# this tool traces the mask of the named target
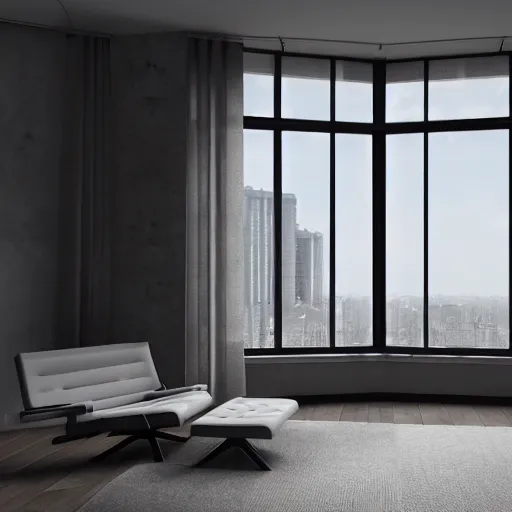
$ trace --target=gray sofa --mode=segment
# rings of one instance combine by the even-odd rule
[[[52,440],[55,444],[106,433],[128,437],[94,459],[99,460],[138,439],[146,439],[152,448],[155,461],[163,461],[163,456],[157,439],[185,442],[189,438],[159,431],[167,427],[179,427],[203,414],[212,407],[213,400],[205,385],[200,384],[181,388],[167,389],[160,381],[155,368],[148,342],[119,344],[18,354],[15,359],[23,402],[25,410],[20,413],[21,422],[46,420],[56,418],[66,418],[66,433]]]

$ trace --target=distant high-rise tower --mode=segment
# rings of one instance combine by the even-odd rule
[[[282,307],[283,315],[286,316],[292,312],[296,302],[296,232],[297,210],[297,200],[295,195],[283,193],[282,198],[281,233],[282,244],[281,248],[282,252]]]
[[[244,259],[245,281],[245,346],[257,348],[265,347],[273,336],[274,298],[274,251],[273,192],[252,189],[252,187],[246,187],[244,199]]]
[[[311,232],[307,230],[296,230],[296,296],[301,302],[316,306],[321,305],[323,300],[323,234],[316,232]]]

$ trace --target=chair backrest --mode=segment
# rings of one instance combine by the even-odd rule
[[[149,391],[156,390],[161,386],[147,342],[141,342],[66,349],[17,354],[15,360],[25,409],[90,401],[97,401],[100,409],[138,402]]]

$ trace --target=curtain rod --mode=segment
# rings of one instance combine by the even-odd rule
[[[512,36],[492,36],[468,38],[441,39],[433,40],[422,40],[403,42],[379,42],[357,41],[315,38],[308,38],[277,36],[259,36],[209,33],[186,31],[181,31],[192,37],[240,42],[244,40],[260,40],[275,41],[280,45],[280,41],[315,42],[369,46],[381,48],[409,45],[444,43],[495,40],[501,42],[501,48],[504,42],[512,38]],[[114,34],[67,28],[5,18],[0,17],[1,22],[57,31],[69,34],[108,38],[112,38]],[[163,31],[147,33],[161,33]],[[144,35],[142,33],[130,35]]]
[[[19,20],[16,20],[5,18],[0,17],[0,23],[12,24],[50,30],[66,34],[73,35],[79,35],[104,38],[109,38],[114,35],[109,33],[104,33],[81,30],[73,28],[52,26],[52,25],[41,24]]]
[[[281,44],[281,41],[316,42],[343,44],[347,44],[376,47],[380,48],[409,45],[460,42],[495,40],[502,43],[512,38],[512,36],[492,36],[468,38],[441,39],[435,40],[423,40],[403,42],[404,41],[387,43],[381,42],[356,41],[329,39],[291,37],[281,36],[260,36],[238,35],[203,33],[195,33],[191,32],[190,36],[231,41],[256,40],[261,40],[276,41],[276,43]]]

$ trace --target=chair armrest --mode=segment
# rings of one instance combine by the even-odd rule
[[[143,400],[150,400],[167,397],[180,394],[187,392],[194,391],[207,391],[208,386],[204,384],[198,384],[196,385],[177,388],[160,390],[148,392],[144,397]]]
[[[38,408],[28,409],[20,413],[20,421],[22,422],[39,421],[58,418],[82,415],[93,411],[93,406],[92,402],[85,402],[83,403],[58,405],[41,407]]]

